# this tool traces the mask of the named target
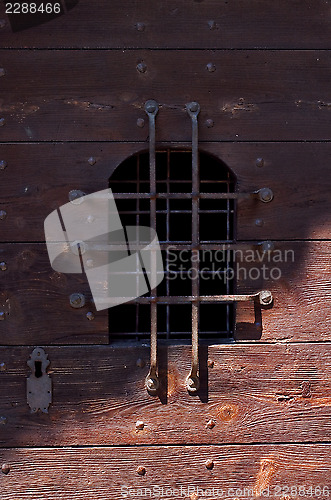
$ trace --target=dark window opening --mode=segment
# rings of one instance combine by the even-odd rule
[[[172,297],[171,303],[157,304],[157,330],[159,339],[190,340],[192,334],[191,303],[176,303],[176,297],[192,296],[192,287],[191,274],[194,270],[191,263],[192,225],[192,198],[179,197],[184,193],[192,193],[192,160],[191,151],[165,150],[156,152],[156,177],[157,193],[167,193],[173,196],[156,200],[156,229],[161,246],[165,271],[165,279],[157,288],[157,296]],[[235,216],[236,204],[234,199],[208,197],[213,193],[231,193],[235,191],[235,177],[223,162],[207,154],[199,152],[199,239],[200,243],[199,260],[199,296],[229,295],[235,293],[235,279],[227,279],[229,269],[233,266],[230,253],[224,246],[235,241]],[[109,309],[109,323],[110,341],[127,340],[148,340],[150,336],[150,305],[133,302]],[[208,341],[221,342],[234,337],[235,305],[231,303],[204,301],[199,304],[199,339]],[[149,164],[149,156],[147,152],[138,154],[125,160],[115,171],[110,179],[109,184],[116,200],[116,193],[150,193]],[[141,225],[150,226],[150,199],[117,199],[116,202],[123,226]],[[180,194],[173,198],[174,193]]]

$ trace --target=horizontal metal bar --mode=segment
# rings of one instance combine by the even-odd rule
[[[264,291],[257,292],[253,294],[241,295],[223,295],[201,296],[156,296],[142,297],[135,299],[135,303],[147,303],[156,302],[162,304],[176,304],[180,303],[203,302],[234,302],[253,301],[259,299],[261,303],[265,305],[271,303],[273,299],[271,292],[263,290]]]
[[[195,196],[198,199],[245,199],[254,198],[266,203],[272,201],[273,197],[273,192],[268,188],[262,188],[258,190],[250,193],[196,193],[192,192],[188,193],[113,193],[115,199],[131,199],[144,198],[148,199],[152,198],[159,199],[190,199]]]

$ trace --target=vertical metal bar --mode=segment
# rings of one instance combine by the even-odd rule
[[[150,180],[150,227],[156,231],[156,169],[155,158],[156,154],[155,145],[155,118],[159,109],[156,101],[150,100],[145,103],[145,112],[147,113],[149,120],[149,158]],[[159,381],[157,371],[157,304],[155,300],[151,300],[151,347],[150,370],[146,380],[146,387],[150,394],[156,394],[159,387]],[[156,264],[154,251],[152,254],[151,271],[156,273]],[[156,297],[156,289],[152,289],[151,292],[152,297]]]
[[[136,185],[138,194],[140,191],[140,156],[138,153],[137,157],[136,168],[136,175],[137,181]],[[140,225],[140,200],[138,196],[137,195],[136,204],[136,223],[137,231]],[[139,303],[136,303],[136,323],[135,321],[136,329],[136,340],[139,340],[139,307],[140,307]],[[137,290],[139,286],[139,275],[137,272],[136,284]]]
[[[166,236],[167,246],[170,242],[170,201],[168,196],[166,202]],[[168,148],[167,153],[167,183],[166,181],[167,189],[167,194],[171,193],[170,192],[170,151]],[[170,307],[168,303],[166,306],[166,338],[169,339],[170,337]],[[169,277],[167,273],[166,278],[166,295],[169,296],[170,294],[170,288]],[[169,268],[168,261],[168,251],[166,251],[166,270],[170,269]]]
[[[192,303],[192,360],[191,371],[187,379],[187,388],[190,393],[196,393],[200,387],[199,376],[199,358],[198,354],[199,342],[198,338],[199,324],[199,303],[198,299],[199,293],[199,251],[198,247],[199,243],[199,170],[198,143],[198,116],[200,109],[200,105],[196,102],[186,103],[186,109],[192,121],[192,294],[193,298]]]

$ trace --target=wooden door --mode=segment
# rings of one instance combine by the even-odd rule
[[[330,7],[327,1],[198,0],[170,1],[67,1],[47,3],[49,12],[41,12],[39,0],[35,3],[38,17],[20,1],[10,6],[1,3],[0,38],[0,180],[0,261],[0,464],[0,497],[6,499],[72,499],[167,498],[202,499],[329,497],[330,479],[330,410],[331,406],[330,339],[330,184]],[[212,194],[220,182],[231,195],[199,211],[200,227],[215,252],[224,247],[242,252],[231,258],[235,271],[231,286],[220,291],[226,295],[251,295],[267,289],[273,296],[272,304],[233,300],[230,305],[211,304],[200,324],[199,369],[200,387],[196,394],[188,393],[186,382],[191,366],[191,311],[178,306],[167,323],[168,305],[159,314],[158,374],[161,388],[154,396],[145,389],[150,360],[150,309],[134,305],[96,311],[85,274],[60,273],[52,269],[45,244],[44,219],[67,202],[72,190],[90,194],[110,187],[124,193],[126,180],[138,194],[137,182],[148,182],[134,171],[139,162],[148,162],[149,124],[144,105],[151,98],[159,104],[156,126],[156,174],[169,162],[164,182],[183,183],[192,148],[192,124],[184,105],[199,102],[198,128],[201,178]],[[50,363],[46,371],[52,382],[52,402],[46,411],[33,412],[27,402],[28,361],[35,347],[44,349]],[[173,209],[170,202],[160,208],[159,232],[169,223],[174,236],[164,235],[165,244],[173,244],[189,228],[188,245],[192,244],[192,205]],[[128,224],[149,220],[149,207],[127,208]],[[273,192],[273,200],[266,203],[249,195],[265,187]],[[219,288],[207,283],[200,295],[220,296]],[[83,295],[82,307],[72,307],[74,293]],[[167,296],[188,294],[182,291],[166,292]]]

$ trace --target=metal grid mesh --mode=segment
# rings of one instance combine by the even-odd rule
[[[235,188],[235,181],[226,165],[214,158],[203,153],[199,153],[199,174],[192,180],[192,156],[191,151],[167,150],[156,152],[156,193],[163,193],[161,198],[156,197],[155,206],[156,228],[162,251],[166,277],[157,289],[157,295],[163,299],[157,305],[157,330],[159,339],[191,339],[192,331],[192,305],[190,300],[183,303],[178,297],[195,295],[194,288],[199,296],[209,296],[234,293],[234,281],[225,279],[227,271],[232,264],[230,252],[222,248],[223,244],[234,243],[235,200],[210,197],[211,193],[232,193]],[[141,197],[143,193],[149,193],[151,184],[148,153],[141,153],[124,161],[115,171],[109,182],[115,197],[119,194],[116,202],[123,225],[150,225],[151,206],[149,197]],[[109,310],[109,322],[110,340],[141,340],[150,338],[151,309],[147,293],[144,297]],[[205,301],[199,304],[199,338],[214,341],[232,338],[234,326],[234,305],[230,303],[220,303],[213,301]],[[193,245],[198,243],[199,263],[195,263]],[[125,193],[136,193],[136,196],[125,197]]]

